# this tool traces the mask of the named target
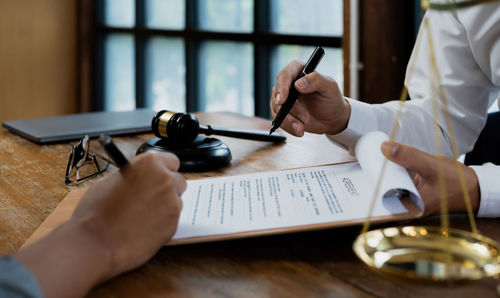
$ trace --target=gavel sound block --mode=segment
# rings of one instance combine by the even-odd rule
[[[240,130],[221,128],[216,128],[209,125],[200,125],[198,120],[194,115],[183,113],[178,113],[162,110],[153,117],[152,124],[152,130],[157,137],[149,140],[139,147],[137,154],[149,151],[166,152],[170,152],[176,155],[180,159],[181,163],[179,171],[184,172],[199,172],[212,170],[227,165],[231,160],[231,155],[229,147],[216,138],[199,136],[199,134],[212,135],[217,135],[259,141],[266,141],[276,143],[283,142],[287,138],[279,134],[268,135],[266,131],[252,130]]]

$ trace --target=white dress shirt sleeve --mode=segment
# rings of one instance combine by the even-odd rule
[[[414,66],[414,70],[408,67],[405,82],[412,100],[405,102],[403,113],[397,129],[395,140],[433,154],[441,154],[452,157],[453,155],[450,138],[450,129],[446,126],[444,105],[440,102],[438,108],[439,116],[434,118],[432,95],[433,90],[442,89],[448,102],[449,111],[460,155],[470,151],[485,124],[488,107],[492,105],[498,96],[500,87],[500,13],[497,3],[477,6],[455,12],[428,11],[425,17],[429,23],[432,41],[440,74],[440,84],[435,80],[431,79],[429,45],[429,36],[423,24],[418,36],[419,47],[414,48],[410,61]],[[351,106],[351,116],[347,127],[343,132],[327,137],[352,149],[360,137],[369,131],[378,130],[390,133],[399,107],[399,101],[371,105],[347,98]],[[479,216],[500,216],[500,167],[492,165],[474,168],[478,176],[481,189],[481,199]],[[443,152],[437,152],[435,124],[438,125],[438,139],[443,146]]]
[[[480,217],[500,217],[500,185],[499,181],[500,177],[500,167],[490,163],[479,166],[471,166],[475,172],[478,178],[480,189],[480,193],[481,199],[477,216]]]

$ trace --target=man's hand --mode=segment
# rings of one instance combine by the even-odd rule
[[[46,297],[81,297],[97,284],[121,273],[132,269],[145,263],[163,245],[175,234],[182,205],[181,195],[186,188],[186,181],[177,171],[179,167],[179,160],[173,154],[159,153],[144,153],[134,159],[118,172],[97,182],[89,188],[77,207],[71,219],[46,237],[16,254],[15,258],[25,265],[35,276]]]
[[[464,173],[467,187],[470,196],[473,212],[476,213],[479,207],[480,196],[480,192],[478,180],[474,170],[448,157],[432,155],[408,146],[393,142],[384,142],[381,147],[382,153],[390,160],[406,168],[416,174],[413,181],[424,202],[426,215],[437,214],[440,212],[440,205],[438,173],[440,163],[443,168],[444,177],[446,188],[448,211],[452,213],[466,212],[466,205],[459,181],[458,170],[459,166]]]
[[[313,72],[295,82],[295,87],[300,95],[290,112],[282,123],[281,128],[293,135],[298,136],[302,136],[304,131],[319,134],[335,134],[340,132],[346,128],[350,117],[350,105],[343,97],[335,80],[329,77],[324,76],[316,72]],[[281,106],[286,100],[288,96],[290,86],[304,66],[304,63],[294,60],[290,64],[280,71],[277,77],[277,82],[273,89],[270,105],[273,118],[275,118]]]
[[[73,214],[72,220],[83,221],[86,226],[93,231],[97,240],[106,245],[112,256],[113,270],[110,275],[113,276],[143,264],[163,245],[174,235],[182,206],[181,195],[186,188],[186,181],[177,171],[180,164],[178,159],[172,154],[160,154],[156,153],[139,155],[117,174],[95,184],[88,190]]]

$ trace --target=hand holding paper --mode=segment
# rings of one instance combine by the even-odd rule
[[[424,206],[420,198],[419,194],[405,168],[388,160],[385,174],[382,180],[380,190],[378,195],[383,198],[383,202],[387,209],[399,213],[404,212],[404,208],[400,202],[401,195],[404,191],[408,191],[410,196],[422,211]],[[355,154],[362,169],[371,177],[371,181],[376,181],[381,173],[382,168],[385,158],[381,151],[376,149],[381,147],[382,143],[390,139],[385,133],[378,131],[373,131],[363,136],[356,145],[355,150]],[[373,190],[376,189],[374,184]]]
[[[439,195],[438,174],[437,170],[438,162],[438,158],[440,158],[444,169],[443,171],[446,185],[448,206],[449,212],[466,212],[466,206],[462,190],[459,186],[458,167],[462,168],[469,193],[473,212],[477,213],[479,207],[480,197],[480,191],[478,179],[474,170],[448,157],[432,155],[408,146],[397,143],[383,142],[381,150],[386,155],[388,159],[415,172],[416,176],[413,180],[426,206],[425,211],[425,215],[435,214],[439,213],[440,208],[439,203]]]

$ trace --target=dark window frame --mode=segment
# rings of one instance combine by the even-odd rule
[[[205,41],[223,41],[248,42],[253,45],[254,73],[254,115],[262,117],[270,118],[268,101],[271,93],[274,77],[271,73],[271,63],[272,47],[284,44],[307,46],[318,46],[337,48],[342,48],[342,37],[326,36],[282,34],[270,32],[270,19],[271,1],[265,0],[254,0],[254,31],[246,33],[210,31],[199,28],[198,23],[198,0],[186,0],[185,28],[180,30],[160,29],[145,27],[145,0],[135,0],[135,26],[130,28],[108,26],[103,23],[104,1],[92,0],[90,5],[84,0],[80,0],[80,15],[92,20],[87,37],[95,39],[91,42],[94,51],[93,58],[95,62],[92,74],[95,79],[92,84],[94,88],[89,87],[89,82],[85,83],[88,88],[94,89],[91,96],[95,100],[81,99],[81,107],[93,110],[104,110],[104,38],[107,34],[116,33],[125,33],[133,36],[135,43],[135,88],[136,108],[142,108],[146,106],[145,71],[145,46],[147,38],[154,36],[182,38],[185,45],[186,81],[186,112],[195,112],[200,110],[199,57],[200,44]],[[80,62],[80,72],[85,69]],[[80,83],[86,74],[81,74]],[[85,86],[80,87],[81,94]],[[83,31],[80,27],[80,36]]]
[[[408,1],[394,0],[359,0],[359,48],[360,66],[357,70],[359,77],[358,88],[359,100],[371,103],[376,103],[399,98],[407,64],[413,45],[420,18],[419,0]],[[255,115],[269,117],[268,102],[274,78],[270,73],[269,57],[261,54],[269,53],[270,47],[281,42],[291,44],[334,46],[343,47],[344,96],[350,96],[350,31],[350,0],[343,0],[343,37],[335,39],[334,45],[310,36],[303,38],[299,36],[274,34],[262,35],[268,31],[269,23],[260,23],[255,21],[270,12],[267,0],[255,0],[254,16],[255,40],[259,41],[259,45],[254,47],[254,79]],[[77,100],[80,113],[99,110],[99,101],[98,82],[102,81],[99,77],[97,54],[99,52],[97,39],[102,29],[98,24],[97,5],[101,0],[77,0],[78,27],[77,32],[78,65],[77,74]],[[187,56],[193,54],[201,34],[220,40],[227,38],[241,41],[248,34],[228,34],[195,30],[189,30],[193,40],[186,45]],[[191,86],[199,86],[195,76],[190,78],[186,76],[187,104],[187,111],[196,111],[196,102],[191,98],[198,98],[198,89]],[[182,36],[183,33],[160,29],[157,33],[164,33]],[[196,23],[191,22],[186,28],[196,28]],[[186,20],[194,20],[195,15],[187,10],[191,15]],[[187,69],[193,67],[196,63],[187,64]],[[116,32],[123,30],[115,28]],[[188,73],[193,76],[193,70]]]

